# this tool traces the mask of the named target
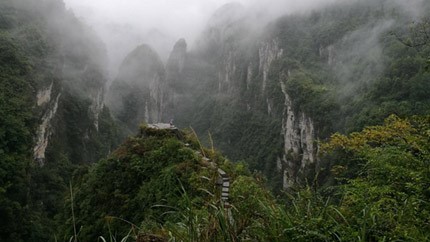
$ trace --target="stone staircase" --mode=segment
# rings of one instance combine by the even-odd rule
[[[226,173],[225,171],[220,168],[218,168],[217,171],[220,177],[218,184],[221,185],[221,200],[223,201],[224,207],[229,208],[230,206],[228,199],[229,201],[229,199],[230,179]]]

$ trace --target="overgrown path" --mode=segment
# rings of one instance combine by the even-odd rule
[[[217,184],[221,186],[221,195],[220,199],[226,209],[230,208],[229,198],[230,184],[230,178],[226,172],[222,169],[218,167],[216,163],[212,161],[199,151],[195,151],[197,155],[202,156],[203,161],[207,162],[212,168],[217,169],[217,174],[218,172],[219,178]],[[173,130],[179,133],[180,133],[177,127],[170,123],[158,123],[154,124],[148,124],[148,127],[153,129],[162,130]]]

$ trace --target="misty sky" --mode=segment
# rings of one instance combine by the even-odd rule
[[[157,29],[176,38],[184,37],[188,39],[194,37],[197,31],[203,28],[205,22],[210,14],[218,7],[230,1],[227,0],[150,0],[65,0],[67,6],[73,9],[76,15],[84,19],[91,25],[97,29],[102,24],[114,23],[117,24],[126,24],[144,31],[146,30]]]
[[[111,76],[115,76],[117,68],[126,54],[140,44],[145,43],[150,44],[160,55],[162,59],[166,60],[171,49],[177,39],[184,37],[190,47],[206,25],[207,21],[215,10],[223,5],[233,1],[229,0],[64,0],[67,7],[72,9],[75,15],[96,31],[106,45],[111,63],[109,69]],[[273,17],[286,13],[315,7],[322,3],[332,2],[336,0],[235,0],[250,9],[256,9],[264,12]]]
[[[178,38],[182,36],[188,39],[194,38],[197,34],[205,25],[206,21],[215,10],[226,3],[233,2],[230,0],[65,0],[66,5],[74,10],[76,15],[85,19],[92,25],[100,24],[100,21],[106,22],[125,23],[144,29],[155,28],[159,29],[173,35],[172,37]],[[281,12],[288,12],[313,6],[323,2],[328,2],[331,0],[232,0],[240,3],[246,6],[259,6],[256,8],[267,8],[267,11],[277,15]]]

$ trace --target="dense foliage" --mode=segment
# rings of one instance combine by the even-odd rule
[[[103,67],[104,51],[96,37],[67,10],[61,0],[2,0],[0,4],[0,241],[7,241],[94,241],[103,238],[119,239],[125,237],[141,241],[373,241],[429,241],[430,215],[430,116],[430,76],[429,3],[424,1],[422,15],[409,12],[391,1],[357,1],[332,6],[306,14],[286,16],[270,24],[258,40],[242,19],[223,29],[211,29],[208,49],[196,50],[186,57],[183,71],[172,87],[181,98],[174,119],[180,125],[194,127],[202,137],[202,144],[213,144],[234,161],[245,161],[234,164],[212,149],[203,148],[193,131],[156,130],[143,125],[138,135],[128,139],[106,158],[90,165],[110,152],[115,145],[116,127],[107,108],[93,104],[102,96],[105,80]],[[286,95],[290,95],[294,112],[304,112],[316,122],[316,136],[329,141],[320,144],[320,161],[312,177],[301,177],[306,182],[275,198],[265,186],[267,182],[278,189],[281,179],[274,162],[284,154],[282,135]],[[50,123],[52,132],[44,161],[34,162],[33,151],[39,126],[47,113],[58,105],[58,110]],[[163,78],[162,64],[153,52],[146,50],[141,54],[154,64],[150,71],[125,63],[123,76],[137,82],[147,73],[152,78],[155,71]],[[135,123],[146,114],[139,108],[148,100],[136,93],[124,98],[129,108],[120,118]],[[274,43],[284,51],[264,74],[259,65],[261,43]],[[217,167],[226,171],[230,179],[230,206],[223,205]],[[49,88],[52,98],[45,103],[38,104],[38,93]],[[117,89],[128,93],[137,90],[123,83]],[[134,75],[127,67],[143,71]],[[264,172],[251,173],[246,166]],[[218,31],[225,33],[225,39],[219,39]],[[142,112],[135,118],[137,108]],[[126,128],[134,130],[133,123]]]
[[[138,136],[130,137],[106,159],[100,160],[82,176],[82,172],[76,173],[73,191],[76,222],[72,220],[71,204],[65,208],[63,219],[67,221],[60,234],[66,239],[73,234],[73,224],[79,229],[78,236],[80,240],[89,241],[96,240],[98,236],[108,237],[114,235],[119,237],[126,236],[131,223],[133,229],[137,229],[142,225],[144,229],[156,228],[160,224],[182,222],[182,213],[190,209],[197,210],[204,215],[210,203],[219,203],[220,190],[216,184],[218,176],[216,167],[211,167],[216,164],[228,171],[237,170],[232,177],[246,173],[246,170],[240,171],[241,164],[235,167],[221,156],[213,151],[201,148],[192,132],[183,133],[177,130],[157,130],[143,125]],[[211,160],[212,164],[204,160],[202,153]],[[188,207],[191,203],[193,208]]]
[[[92,100],[88,97],[91,91],[98,88],[102,89],[106,80],[100,67],[102,51],[97,41],[88,29],[79,22],[71,13],[67,12],[62,1],[52,0],[37,1],[19,0],[5,0],[0,2],[0,241],[47,241],[55,229],[55,218],[64,203],[62,197],[67,188],[68,179],[77,164],[95,161],[106,155],[115,143],[115,127],[107,108],[102,108],[98,116],[98,130],[94,125],[94,118],[91,110]],[[45,158],[34,161],[33,152],[37,139],[39,127],[53,109],[59,110],[45,129],[48,134],[42,138],[50,139]],[[44,90],[49,90],[48,97],[40,98]]]
[[[93,240],[102,234],[104,238],[125,238],[146,241],[236,241],[250,240],[254,241],[426,241],[430,239],[429,227],[430,203],[429,177],[430,117],[426,116],[401,119],[392,114],[382,126],[369,126],[362,131],[345,136],[335,133],[327,143],[322,144],[323,160],[331,163],[331,179],[319,186],[299,188],[275,199],[262,184],[264,182],[259,174],[252,176],[242,164],[233,165],[212,150],[202,149],[194,136],[171,131],[155,130],[143,126],[141,135],[130,138],[106,160],[102,160],[77,182],[74,188],[76,223],[79,240]],[[224,207],[220,200],[220,188],[215,184],[218,177],[217,170],[200,155],[204,154],[229,174],[231,183],[229,207]],[[71,236],[73,227],[69,206],[66,212],[67,219],[65,234]]]
[[[233,222],[229,221],[226,227],[220,229],[225,231],[224,241],[240,241],[246,239],[261,241],[428,241],[430,237],[429,229],[430,193],[429,187],[430,123],[429,116],[401,119],[394,115],[385,120],[385,125],[368,127],[362,131],[346,136],[338,134],[333,135],[329,142],[322,145],[325,160],[332,162],[331,173],[335,180],[331,185],[326,185],[319,188],[303,188],[289,194],[285,199],[281,199],[284,203],[275,203],[256,187],[252,178],[238,178],[233,184],[232,196],[239,193],[238,200],[232,198],[232,203],[236,208],[233,213]],[[222,223],[225,218],[220,217],[217,222]],[[206,241],[197,239],[192,241]]]
[[[30,164],[32,137],[34,129],[34,119],[33,115],[31,94],[32,90],[31,82],[27,79],[29,74],[30,68],[22,52],[14,42],[10,35],[4,31],[0,31],[0,112],[0,204],[0,212],[1,222],[0,238],[15,239],[20,237],[20,229],[21,225],[26,227],[31,226],[24,219],[28,210],[29,201],[28,194],[28,189],[29,185],[28,176]]]
[[[393,113],[405,117],[415,114],[428,114],[429,106],[428,80],[427,59],[430,54],[429,45],[409,46],[402,43],[401,38],[410,39],[417,35],[427,36],[430,29],[426,29],[421,33],[407,27],[415,20],[407,12],[403,12],[399,7],[386,1],[364,1],[360,3],[340,5],[320,12],[314,12],[306,18],[286,17],[274,26],[275,35],[279,37],[286,53],[281,65],[283,69],[275,71],[289,70],[291,74],[284,79],[288,91],[297,106],[311,115],[320,126],[320,137],[325,137],[334,131],[350,132],[362,129],[366,125],[381,124],[385,117]]]
[[[327,157],[333,164],[331,171],[332,176],[335,180],[334,191],[339,198],[339,210],[347,219],[351,232],[362,240],[391,240],[424,241],[429,239],[428,227],[429,223],[429,183],[429,158],[430,152],[429,147],[430,116],[401,119],[396,116],[392,115],[385,122],[384,126],[367,127],[359,133],[352,133],[348,137],[338,134],[333,135],[328,143],[323,145],[323,149],[327,152]]]

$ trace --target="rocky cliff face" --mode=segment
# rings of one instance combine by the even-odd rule
[[[259,72],[261,77],[262,87],[262,91],[264,92],[266,88],[268,76],[272,62],[281,58],[283,53],[283,49],[280,48],[277,39],[272,39],[274,40],[269,40],[269,41],[262,44],[258,51],[259,57]]]
[[[57,94],[57,96],[53,97],[53,101],[51,103],[52,83],[48,89],[42,90],[39,91],[37,97],[37,106],[46,105],[46,108],[40,121],[37,131],[36,142],[33,150],[34,152],[33,156],[36,161],[42,166],[44,165],[46,156],[46,150],[48,146],[51,135],[55,131],[52,125],[52,121],[55,116],[57,112],[59,100],[60,96],[61,98],[61,93]]]
[[[175,92],[183,86],[190,86],[194,91],[187,90],[195,96],[189,99],[187,105],[190,112],[173,110],[179,121],[178,125],[187,127],[191,124],[200,134],[205,135],[208,131],[212,133],[216,145],[231,158],[239,160],[244,159],[249,161],[255,167],[262,170],[269,176],[275,176],[275,172],[281,176],[282,187],[287,188],[301,180],[297,177],[303,176],[317,161],[316,156],[317,148],[314,142],[316,135],[316,129],[312,120],[308,115],[293,104],[284,83],[288,73],[275,73],[279,70],[273,70],[273,64],[279,62],[285,54],[279,43],[279,39],[275,36],[267,38],[269,34],[265,33],[259,38],[252,36],[247,20],[240,5],[233,4],[224,6],[214,14],[196,48],[192,50],[183,58],[185,51],[181,50],[181,58],[176,57],[178,52],[174,47],[172,62],[168,68],[168,73],[174,73],[176,86]],[[180,66],[177,60],[181,60]]]
[[[283,188],[287,189],[300,182],[300,179],[304,177],[311,165],[315,164],[317,161],[316,155],[317,151],[317,147],[315,143],[316,136],[315,129],[312,119],[305,113],[300,111],[296,111],[288,94],[284,83],[281,83],[281,88],[285,98],[282,122],[282,129],[281,133],[283,137],[284,146],[283,147],[282,158],[279,159],[277,166],[279,171],[282,172],[283,180]]]
[[[107,103],[116,118],[128,129],[128,133],[136,129],[141,122],[154,123],[162,121],[163,113],[166,103],[166,76],[164,66],[159,57],[148,45],[142,45],[138,47],[127,56],[121,65],[118,76],[111,86],[107,98]]]
[[[26,52],[29,61],[33,67],[30,76],[35,95],[34,99],[36,112],[38,117],[37,121],[33,151],[33,157],[41,166],[50,161],[55,162],[62,155],[74,163],[89,162],[94,161],[107,154],[113,144],[108,137],[101,136],[111,134],[106,124],[112,122],[108,110],[104,108],[103,100],[106,81],[106,71],[103,67],[106,53],[100,42],[91,30],[77,20],[74,15],[66,10],[64,5],[61,1],[49,0],[37,6],[21,5],[23,1],[17,1],[15,6],[19,14],[29,14],[31,21],[21,23],[22,28],[27,28],[26,34],[31,34],[36,37],[18,36],[16,38],[23,41],[22,47]],[[39,28],[32,27],[35,22]]]
[[[299,184],[306,175],[314,166],[317,161],[317,151],[318,147],[315,145],[316,135],[316,131],[312,118],[299,108],[295,106],[289,94],[289,91],[285,84],[289,76],[289,71],[277,73],[273,73],[279,70],[272,70],[272,64],[284,57],[284,51],[279,45],[279,40],[276,38],[262,43],[258,51],[259,63],[258,74],[258,81],[261,86],[262,100],[265,100],[267,115],[275,119],[281,117],[281,128],[279,132],[282,138],[282,146],[279,157],[277,160],[277,171],[281,173],[282,179],[282,188],[287,189],[296,184]],[[271,87],[281,91],[283,95],[281,99],[274,97],[274,90],[266,90],[269,82],[271,82]],[[284,103],[279,103],[282,99]],[[277,82],[277,85],[272,85]]]
[[[176,42],[173,48],[167,61],[166,68],[166,104],[165,109],[163,112],[163,120],[168,121],[174,119],[175,110],[179,108],[184,101],[184,97],[185,93],[181,90],[180,83],[184,78],[183,73],[187,56],[187,44],[185,39],[181,39]]]

